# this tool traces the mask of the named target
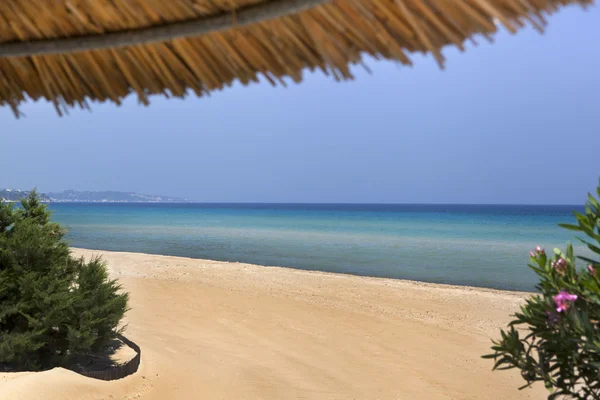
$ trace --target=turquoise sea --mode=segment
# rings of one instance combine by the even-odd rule
[[[549,249],[561,247],[569,240],[575,241],[572,233],[556,226],[561,222],[572,222],[574,206],[410,205],[256,204],[123,204],[58,203],[49,205],[55,220],[66,225],[69,231],[67,237],[72,246],[92,249],[137,252],[250,263],[343,273],[515,290],[534,290],[535,277],[526,266],[529,251],[539,244]]]

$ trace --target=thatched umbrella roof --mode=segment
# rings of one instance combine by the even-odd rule
[[[451,43],[463,50],[463,43],[477,34],[487,37],[497,31],[497,22],[513,33],[529,23],[541,31],[546,22],[543,16],[569,4],[591,5],[592,0],[238,0],[0,0],[0,105],[9,105],[18,115],[17,106],[27,98],[52,100],[59,113],[75,106],[87,107],[87,100],[119,102],[131,92],[136,92],[141,102],[147,104],[149,95],[183,96],[190,90],[200,96],[228,85],[237,78],[244,84],[257,81],[260,74],[273,84],[285,84],[284,76],[300,82],[304,68],[319,69],[339,80],[353,78],[348,65],[360,63],[362,54],[411,64],[409,53],[430,52],[443,67],[442,47]]]

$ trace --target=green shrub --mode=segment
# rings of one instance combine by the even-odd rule
[[[566,398],[585,399],[600,399],[600,262],[586,257],[575,257],[573,247],[568,244],[565,254],[556,248],[551,256],[539,247],[530,253],[530,267],[539,277],[540,281],[537,287],[540,293],[528,299],[506,330],[501,331],[501,339],[493,342],[492,353],[483,357],[495,360],[494,369],[505,369],[518,368],[526,382],[526,387],[537,381],[542,381],[550,392],[548,399]],[[590,193],[584,214],[575,212],[577,225],[561,224],[562,227],[584,233],[588,238],[577,238],[595,254],[600,255],[600,203]],[[576,258],[585,262],[585,268],[576,268]],[[596,191],[600,197],[600,186]]]
[[[67,365],[75,358],[104,350],[118,333],[119,323],[127,310],[128,296],[114,280],[109,280],[104,263],[98,258],[88,261],[71,257],[67,242],[63,241],[64,231],[59,225],[50,221],[50,214],[34,192],[26,199],[21,200],[22,207],[17,209],[12,204],[0,202],[0,363],[16,368],[35,370]]]

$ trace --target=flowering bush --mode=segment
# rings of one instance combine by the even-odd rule
[[[540,246],[531,252],[529,266],[539,277],[538,294],[529,298],[506,329],[501,331],[501,339],[493,342],[493,353],[482,357],[495,360],[494,369],[500,370],[518,368],[526,383],[522,388],[530,386],[533,382],[542,381],[550,392],[548,399],[568,398],[581,399],[600,399],[600,262],[586,257],[575,257],[573,248],[569,243],[565,253],[556,248],[549,256]],[[590,194],[584,214],[575,212],[577,225],[561,224],[564,228],[584,233],[588,238],[577,238],[595,254],[600,256],[600,202]],[[577,268],[576,259],[584,261],[585,268]],[[600,198],[600,185],[596,191]]]

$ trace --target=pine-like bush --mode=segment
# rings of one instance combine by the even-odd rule
[[[117,335],[121,319],[127,310],[128,294],[122,293],[120,285],[115,281],[109,279],[104,263],[98,258],[88,261],[72,257],[67,243],[63,241],[64,231],[58,224],[50,221],[50,213],[34,191],[27,199],[20,200],[22,207],[16,209],[13,204],[0,201],[0,363],[19,369],[36,370],[68,365],[74,359],[104,350]]]

